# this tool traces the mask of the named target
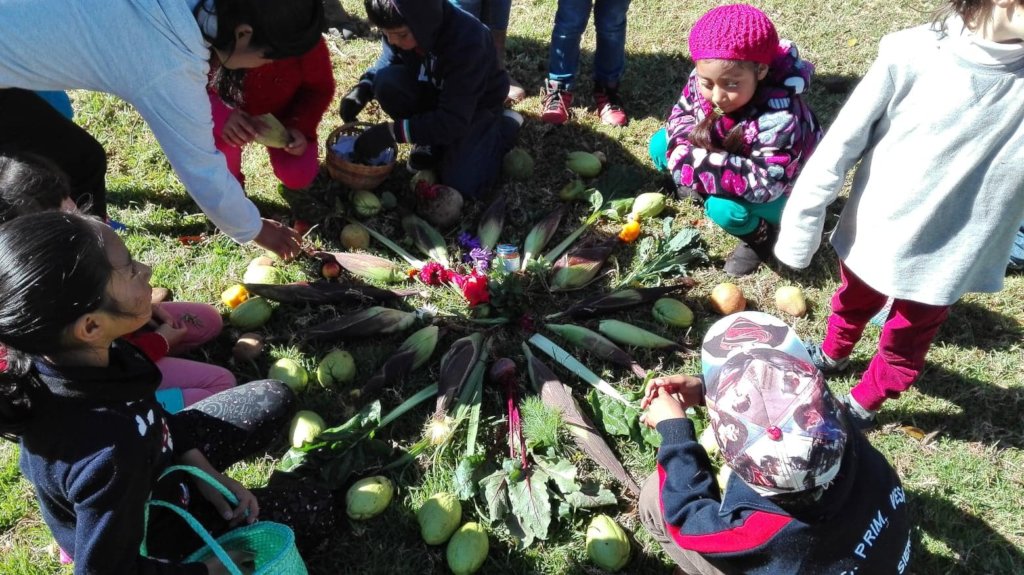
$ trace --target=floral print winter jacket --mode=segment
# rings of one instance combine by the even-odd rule
[[[789,194],[797,174],[822,137],[822,130],[816,117],[800,96],[807,91],[814,68],[810,62],[800,59],[796,46],[787,40],[782,40],[776,57],[770,67],[767,77],[761,82],[750,103],[738,111],[722,116],[712,128],[712,137],[719,144],[736,124],[742,124],[744,131],[744,151],[740,154],[710,151],[693,145],[689,138],[691,132],[714,108],[701,94],[695,69],[690,75],[677,102],[671,111],[667,124],[668,147],[667,162],[674,181],[703,195],[729,196],[755,203],[769,202]]]

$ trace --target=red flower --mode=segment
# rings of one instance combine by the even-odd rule
[[[444,266],[437,262],[431,261],[426,264],[419,272],[419,277],[422,282],[429,286],[435,286],[440,285],[446,280],[445,275],[446,270]]]
[[[468,301],[471,306],[489,302],[488,281],[487,276],[474,273],[474,274],[465,277],[461,287],[463,295]]]

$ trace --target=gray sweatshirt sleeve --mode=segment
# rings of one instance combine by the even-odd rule
[[[779,236],[774,250],[777,258],[786,265],[798,269],[807,268],[820,245],[826,218],[826,209],[837,197],[842,190],[846,174],[859,160],[876,139],[879,126],[895,93],[894,82],[886,55],[884,38],[878,57],[855,89],[798,177],[782,215]]]
[[[211,221],[226,234],[239,243],[251,242],[261,230],[262,222],[257,208],[245,195],[239,183],[228,170],[226,160],[214,145],[212,113],[206,89],[207,77],[199,67],[170,70],[152,80],[146,88],[133,94],[132,103],[150,127],[174,170],[190,195]]]

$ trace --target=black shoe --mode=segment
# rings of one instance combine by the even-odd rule
[[[410,153],[407,163],[407,168],[410,172],[415,173],[424,170],[433,170],[437,167],[438,159],[430,146],[420,145],[413,148]]]
[[[755,250],[745,243],[742,243],[730,253],[725,262],[724,266],[724,270],[730,277],[740,277],[748,275],[755,271],[762,261],[760,257]]]
[[[862,415],[859,410],[850,404],[850,395],[846,394],[837,398],[840,404],[847,414],[849,420],[855,428],[863,432],[871,431],[878,427],[877,417],[873,414],[866,416]]]

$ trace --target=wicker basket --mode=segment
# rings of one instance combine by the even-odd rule
[[[372,166],[355,163],[334,152],[333,147],[340,136],[355,136],[373,125],[365,122],[348,122],[333,130],[325,141],[326,149],[325,155],[327,168],[331,177],[354,190],[370,190],[374,189],[384,182],[390,174],[395,164],[394,160],[386,165]],[[397,159],[397,146],[393,145],[395,155]]]

